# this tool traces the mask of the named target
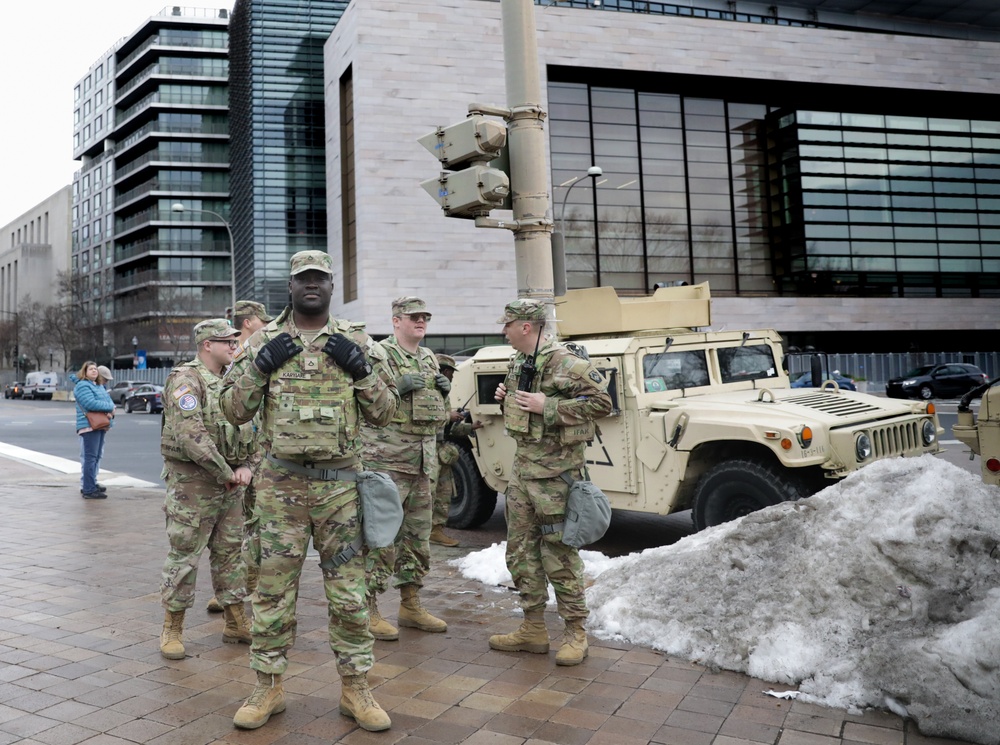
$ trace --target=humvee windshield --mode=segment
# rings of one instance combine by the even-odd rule
[[[717,354],[719,361],[722,382],[727,383],[778,377],[777,367],[773,357],[771,347],[767,345],[748,345],[739,347],[719,348]]]
[[[683,351],[646,354],[643,359],[644,391],[651,392],[689,388],[710,385],[706,354],[704,350]]]

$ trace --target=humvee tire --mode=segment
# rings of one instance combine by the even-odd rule
[[[460,457],[453,465],[453,471],[456,487],[456,493],[450,505],[447,525],[452,528],[467,529],[479,527],[490,518],[495,510],[498,496],[485,482],[479,472],[475,459],[467,447],[459,446]]]
[[[699,481],[692,500],[692,520],[696,531],[724,523],[768,506],[809,496],[805,484],[789,474],[786,469],[775,468],[755,460],[733,459],[721,463],[708,470]]]

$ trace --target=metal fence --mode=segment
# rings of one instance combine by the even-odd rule
[[[827,354],[829,371],[838,370],[842,375],[867,383],[868,392],[884,392],[886,382],[890,379],[900,377],[918,366],[948,363],[963,363],[978,366],[991,380],[1000,375],[1000,352],[942,352],[936,353],[915,352],[911,353]],[[810,370],[808,356],[803,355],[792,358],[790,376],[794,376]]]

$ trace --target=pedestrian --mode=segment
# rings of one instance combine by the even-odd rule
[[[198,566],[202,553],[208,548],[213,589],[225,612],[224,643],[250,643],[250,630],[244,607],[246,569],[241,553],[243,535],[242,492],[249,483],[261,457],[253,425],[233,426],[222,415],[219,398],[223,373],[231,364],[240,333],[224,319],[210,319],[196,324],[193,333],[197,349],[196,358],[171,370],[163,389],[163,421],[160,450],[164,460],[166,530],[170,548],[163,568],[160,597],[166,613],[160,644],[161,655],[168,659],[182,659],[185,655],[182,634],[186,610],[193,605]]]
[[[460,409],[454,409],[449,411],[449,420],[437,434],[437,453],[439,469],[434,488],[432,527],[429,539],[431,543],[451,547],[460,546],[459,542],[447,534],[444,529],[448,520],[449,508],[456,491],[453,470],[453,466],[460,456],[459,446],[450,438],[468,437],[476,430],[484,426],[481,421],[472,422],[466,420],[465,412]],[[442,374],[451,382],[456,368],[455,359],[449,355],[438,353],[436,357]]]
[[[377,596],[386,591],[391,577],[395,575],[394,585],[400,589],[401,602],[397,618],[399,625],[434,633],[446,632],[448,623],[430,614],[421,604],[418,593],[429,570],[432,499],[431,485],[437,474],[436,434],[449,418],[446,402],[451,383],[441,372],[433,352],[420,346],[432,316],[422,299],[410,296],[398,298],[391,303],[394,335],[381,342],[400,400],[399,409],[391,422],[383,428],[363,426],[365,467],[388,473],[398,488],[403,507],[403,523],[393,547],[368,551],[367,562],[368,604],[372,635],[379,640],[398,640],[399,631],[379,612]]]
[[[384,353],[359,324],[330,317],[329,308],[333,289],[332,262],[327,252],[300,251],[291,258],[289,289],[292,305],[252,338],[249,345],[240,352],[225,380],[221,405],[230,422],[248,422],[260,411],[262,445],[268,453],[255,479],[256,503],[251,524],[250,551],[260,570],[257,592],[250,598],[253,610],[251,668],[257,672],[257,686],[233,718],[237,728],[255,729],[286,708],[282,682],[295,634],[295,609],[299,579],[310,539],[319,552],[329,616],[329,638],[343,686],[338,710],[369,731],[387,730],[392,722],[373,697],[366,676],[373,663],[373,639],[368,627],[363,556],[352,548],[361,531],[357,482],[361,451],[360,423],[385,426],[397,411],[398,397],[384,370]]]
[[[262,303],[246,300],[239,300],[234,304],[235,311],[232,315],[232,325],[241,332],[240,342],[241,348],[245,349],[251,337],[273,319],[267,313]],[[255,489],[252,482],[244,487],[243,496],[243,512],[245,524],[250,519],[255,501]],[[258,577],[256,564],[248,561],[247,566],[246,591],[248,598],[256,589]],[[214,595],[207,604],[206,611],[213,613],[220,613],[225,612],[222,605]],[[259,417],[254,419],[254,426],[259,429]]]
[[[106,433],[113,425],[115,406],[104,386],[105,381],[101,378],[97,364],[92,361],[85,361],[76,375],[77,381],[74,388],[74,396],[76,403],[76,431],[80,438],[81,448],[81,496],[85,499],[105,499],[107,489],[97,482],[98,469]],[[88,418],[88,413],[102,413],[110,416],[106,427],[95,428]]]
[[[584,595],[583,565],[577,549],[561,543],[562,531],[545,528],[564,522],[569,486],[564,479],[582,480],[587,442],[595,437],[595,420],[609,414],[612,408],[605,378],[578,346],[558,344],[546,335],[548,306],[540,300],[520,299],[508,304],[499,320],[508,341],[516,352],[504,381],[496,388],[495,399],[501,403],[506,431],[517,444],[506,496],[507,544],[505,558],[519,596],[525,620],[514,633],[490,636],[489,647],[504,651],[549,652],[549,640],[544,618],[548,582],[554,587],[558,611],[565,623],[565,632],[555,660],[558,665],[577,665],[589,654],[585,628],[588,612]]]

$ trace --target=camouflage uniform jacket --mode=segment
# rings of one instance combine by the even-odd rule
[[[612,409],[612,401],[607,392],[607,380],[590,361],[578,356],[561,344],[548,342],[536,354],[537,371],[530,392],[543,392],[546,396],[542,415],[529,413],[512,404],[521,370],[527,355],[520,353],[513,357],[505,381],[507,397],[503,408],[507,432],[517,443],[515,466],[523,479],[554,478],[565,471],[584,467],[586,443],[595,437],[594,420],[608,415]]]
[[[402,396],[400,406],[392,420],[384,429],[363,426],[365,464],[374,469],[394,471],[414,475],[425,474],[432,477],[437,471],[436,437],[439,430],[448,419],[447,396],[435,386],[435,376],[441,372],[434,353],[424,347],[419,347],[416,355],[403,348],[393,336],[382,342],[387,358],[388,367],[394,379],[406,373],[423,375],[426,388],[412,391]]]
[[[357,461],[361,452],[360,419],[376,426],[385,426],[396,412],[399,399],[386,368],[384,350],[365,333],[363,324],[329,318],[326,325],[318,331],[301,331],[295,326],[291,309],[287,307],[279,317],[253,335],[237,354],[223,384],[222,408],[226,418],[233,423],[247,423],[261,410],[261,439],[264,449],[276,457],[304,462],[351,464]],[[338,332],[361,346],[374,370],[370,375],[356,382],[322,350],[330,336]],[[259,349],[280,333],[287,333],[304,349],[269,375],[262,373],[253,362]]]
[[[161,451],[167,466],[191,472],[195,469],[180,464],[189,463],[204,472],[201,478],[223,484],[234,481],[234,468],[245,466],[255,470],[261,459],[259,445],[254,426],[249,424],[237,428],[224,419],[220,405],[220,395],[223,379],[208,369],[200,359],[196,358],[173,369],[166,380],[162,397],[164,406]]]

